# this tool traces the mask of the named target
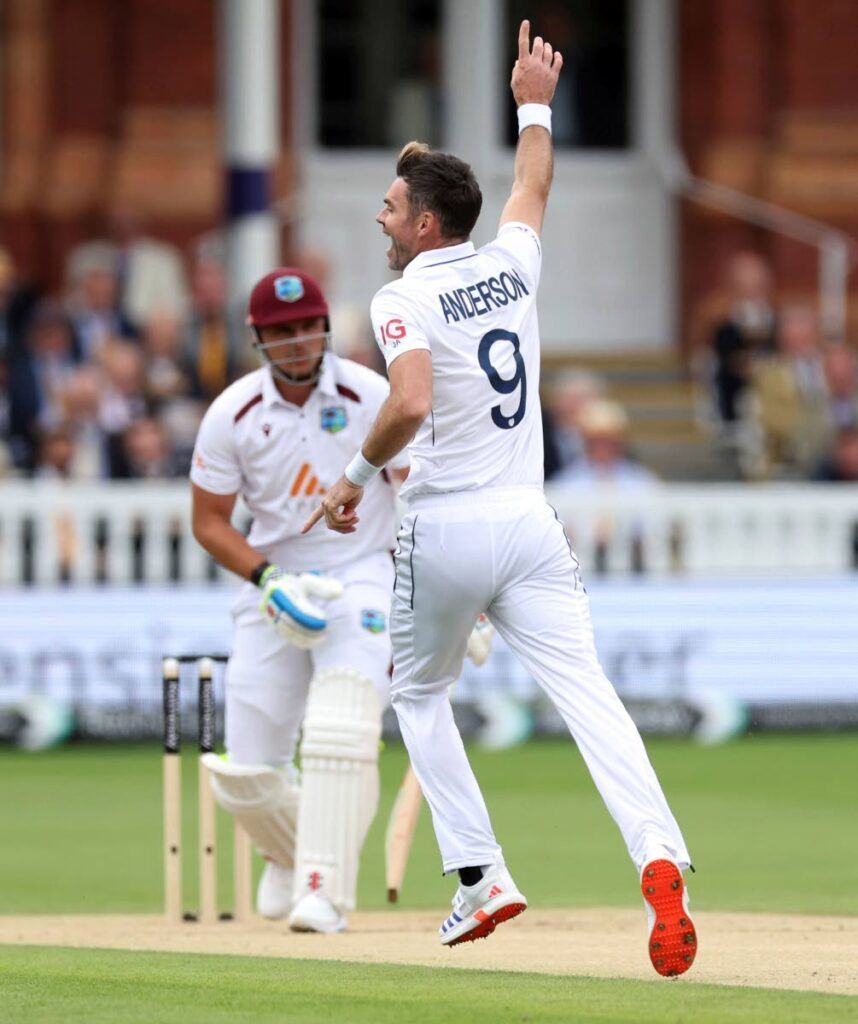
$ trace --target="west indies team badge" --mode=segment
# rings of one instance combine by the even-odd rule
[[[347,423],[347,419],[345,407],[341,406],[323,408],[321,414],[321,426],[323,430],[333,433],[338,433],[346,427]]]
[[[384,632],[386,625],[386,620],[383,612],[375,610],[363,610],[361,613],[361,625],[370,632],[378,634]]]

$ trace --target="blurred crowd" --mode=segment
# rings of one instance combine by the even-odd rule
[[[815,307],[803,304],[777,304],[773,276],[767,262],[753,252],[738,252],[728,263],[724,288],[700,338],[691,365],[699,398],[699,415],[716,449],[726,457],[714,463],[713,479],[843,482],[858,482],[858,354],[848,343],[826,340]],[[544,389],[545,478],[573,485],[589,485],[600,482],[625,489],[652,488],[657,476],[634,459],[633,448],[634,433],[625,409],[608,397],[610,381],[584,371],[566,371],[548,377]]]
[[[721,317],[714,323],[695,362],[700,391],[705,400],[707,422],[721,445],[734,454],[741,476],[754,480],[779,480],[858,481],[858,360],[854,349],[844,342],[826,340],[816,309],[808,304],[776,304],[774,278],[768,263],[754,252],[740,252],[728,263],[725,286],[726,303]]]
[[[187,473],[197,428],[206,407],[230,382],[256,365],[249,341],[227,307],[226,273],[216,245],[200,245],[189,259],[166,243],[145,236],[132,213],[115,213],[107,237],[82,244],[68,254],[61,294],[44,296],[19,277],[12,255],[0,247],[0,475],[85,480],[183,477]],[[721,309],[711,320],[693,361],[704,420],[716,445],[729,453],[742,479],[858,481],[858,358],[848,345],[824,340],[815,311],[806,305],[776,305],[773,275],[761,256],[741,251],[729,263]],[[546,377],[543,390],[546,479],[586,488],[600,482],[638,491],[654,486],[658,477],[633,457],[628,412],[608,396],[609,382],[589,372],[569,370]],[[383,371],[364,309],[332,305],[335,350]],[[296,259],[333,294],[325,255],[309,250]]]
[[[587,487],[605,483],[626,490],[649,489],[657,480],[656,475],[634,458],[629,441],[629,418],[622,405],[605,397],[606,382],[596,375],[585,371],[568,370],[551,377],[545,387],[543,422],[546,479],[571,486]]]
[[[209,402],[247,367],[236,365],[234,337],[227,311],[225,271],[219,259],[201,250],[187,270],[183,256],[173,247],[142,235],[131,214],[116,215],[108,238],[85,243],[69,252],[61,295],[44,296],[20,279],[11,255],[0,248],[0,426],[2,474],[84,480],[177,477],[187,473],[198,423]]]
[[[183,477],[187,475],[198,425],[208,405],[229,383],[258,365],[239,311],[229,311],[226,272],[218,242],[204,238],[189,256],[162,241],[146,236],[133,212],[122,209],[111,216],[107,237],[80,244],[67,255],[62,293],[46,296],[20,277],[12,255],[0,246],[0,476],[85,480]],[[367,311],[343,305],[332,307],[336,351],[379,369],[383,364],[372,340]],[[306,252],[296,259],[329,290],[329,266],[322,252]]]

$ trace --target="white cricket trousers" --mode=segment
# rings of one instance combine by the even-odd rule
[[[469,634],[478,615],[483,611],[561,713],[638,869],[650,859],[667,855],[686,868],[690,857],[636,728],[601,667],[596,654],[587,596],[577,573],[578,564],[561,524],[539,488],[505,488],[412,497],[399,529],[391,623],[394,670],[390,697],[415,771],[429,805],[445,871],[493,863],[500,852],[481,793],[452,715],[448,689],[460,675]]]

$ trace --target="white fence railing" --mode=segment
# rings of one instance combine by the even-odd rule
[[[610,489],[585,493],[548,487],[548,495],[564,524],[584,569],[614,574],[645,571],[654,574],[742,574],[760,572],[802,572],[843,573],[858,569],[858,486],[840,485],[663,485],[644,495],[621,494]]]
[[[610,490],[584,492],[549,486],[548,497],[562,519],[585,572],[615,574],[642,572],[650,574],[845,573],[858,570],[858,485],[663,485],[644,495]],[[33,584],[121,584],[218,582],[229,578],[194,541],[190,527],[190,493],[186,483],[74,485],[17,481],[0,484],[0,585]]]

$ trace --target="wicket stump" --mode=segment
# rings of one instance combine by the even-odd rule
[[[183,910],[182,877],[182,825],[180,693],[182,664],[196,664],[198,688],[198,746],[200,758],[214,748],[215,732],[214,665],[228,660],[226,655],[192,655],[164,658],[162,664],[164,724],[163,785],[165,881],[165,917],[171,922],[193,921],[198,919],[203,923],[234,919],[241,921],[248,920],[252,912],[252,847],[246,832],[233,820],[233,873],[234,911],[217,915],[216,805],[208,771],[200,761],[198,767],[199,871],[199,917]]]

